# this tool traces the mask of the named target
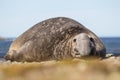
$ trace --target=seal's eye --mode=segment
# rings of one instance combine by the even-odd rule
[[[92,38],[90,38],[90,41],[94,42],[94,39]]]
[[[73,39],[73,42],[76,42],[76,39]]]

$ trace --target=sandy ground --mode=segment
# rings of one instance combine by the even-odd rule
[[[56,61],[52,60],[54,61],[37,62],[23,62],[25,63],[19,62],[14,62],[6,61],[3,59],[0,60],[0,80],[120,80],[120,57],[115,57],[113,56],[106,59],[101,60],[101,59],[94,58],[76,59],[70,60]]]

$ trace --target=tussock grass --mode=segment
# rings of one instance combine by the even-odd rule
[[[25,63],[19,62],[12,62],[8,61],[4,62],[0,62],[0,80],[120,80],[120,57],[110,57],[110,58],[102,60],[101,59],[93,58],[76,59],[70,60],[54,61],[36,62],[23,62]]]

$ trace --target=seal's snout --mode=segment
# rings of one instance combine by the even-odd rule
[[[91,50],[90,44],[91,42],[89,37],[86,33],[82,33],[77,35],[76,35],[73,40],[73,51],[75,56],[79,56],[77,55],[84,56],[88,56],[90,54]]]

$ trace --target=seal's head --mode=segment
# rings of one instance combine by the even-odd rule
[[[89,37],[86,33],[81,33],[77,35],[73,38],[72,45],[72,56],[75,57],[79,57],[86,56],[90,55],[92,48],[91,47],[91,43],[92,43]]]

